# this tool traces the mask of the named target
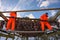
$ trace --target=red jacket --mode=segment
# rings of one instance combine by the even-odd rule
[[[11,12],[10,15],[10,17],[16,17],[17,16],[16,12]]]
[[[48,20],[48,15],[47,14],[43,14],[40,18],[42,20]]]

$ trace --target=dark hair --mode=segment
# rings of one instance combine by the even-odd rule
[[[46,14],[48,14],[47,12]]]
[[[48,16],[48,13],[44,13],[47,14]]]

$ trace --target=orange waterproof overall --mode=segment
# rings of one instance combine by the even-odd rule
[[[10,17],[7,23],[7,27],[6,30],[10,29],[10,27],[13,32],[15,28],[15,26],[16,16],[17,16],[16,12],[11,12],[10,15]]]
[[[44,21],[40,21],[41,27],[43,32],[45,28],[44,27],[45,24],[49,30],[53,30],[52,29],[51,25],[47,22],[48,20],[48,15],[47,14],[44,14],[39,18]]]

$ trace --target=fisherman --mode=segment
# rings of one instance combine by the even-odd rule
[[[41,21],[40,22],[42,30],[43,32],[45,28],[44,29],[45,24],[49,30],[52,30],[52,28],[48,21],[48,13],[43,14],[40,18]]]
[[[7,23],[6,31],[7,30],[11,28],[12,31],[14,31],[15,27],[16,16],[17,16],[16,12],[11,12],[10,15],[10,17]]]

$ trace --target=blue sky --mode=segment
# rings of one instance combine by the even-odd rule
[[[0,0],[0,9],[1,7],[0,11],[7,11],[20,10],[30,10],[31,8],[31,10],[35,9],[48,8],[60,8],[60,4],[59,6],[60,2],[60,0]],[[57,11],[58,10],[49,10],[51,11],[46,11],[34,12],[21,12],[17,13],[17,16],[20,17],[24,17],[35,18],[39,18],[43,13],[48,12],[49,13],[49,17],[54,15]],[[5,16],[9,16],[9,14],[7,12],[6,14],[4,13]]]

